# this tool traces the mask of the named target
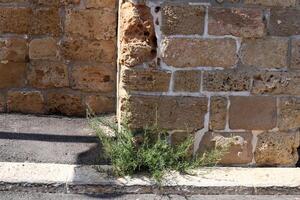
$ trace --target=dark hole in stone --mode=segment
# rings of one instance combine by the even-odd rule
[[[156,8],[155,6],[155,11],[156,13],[160,11],[161,8],[158,6]]]
[[[297,149],[298,155],[299,156],[298,161],[296,165],[296,167],[300,167],[300,145]]]

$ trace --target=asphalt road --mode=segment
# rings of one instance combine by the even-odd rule
[[[261,196],[245,196],[241,195],[231,196],[222,195],[218,196],[203,196],[199,195],[191,196],[185,196],[187,197],[174,195],[166,196],[160,196],[152,194],[147,194],[141,195],[137,194],[133,195],[123,195],[111,197],[106,196],[99,197],[83,195],[59,194],[53,194],[31,193],[27,193],[5,192],[0,192],[0,200],[92,200],[96,199],[109,200],[300,200],[300,196],[267,196],[269,195]]]

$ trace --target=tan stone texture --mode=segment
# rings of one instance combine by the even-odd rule
[[[229,121],[229,125],[231,129],[259,130],[267,130],[272,129],[276,127],[277,117],[276,98],[272,97],[258,96],[232,96],[230,98]]]
[[[115,112],[115,106],[116,108],[115,101],[115,97],[111,97],[100,95],[90,95],[86,97],[86,103],[87,107],[92,113],[97,114],[111,113]]]
[[[156,56],[156,38],[154,30],[153,18],[150,11],[150,8],[145,5],[140,4],[136,5],[129,2],[127,2],[122,4],[120,12],[120,21],[119,19],[120,27],[120,56],[119,61],[121,65],[129,67],[133,67],[139,64],[150,61]]]
[[[105,9],[89,10],[78,10],[68,9],[67,11],[65,23],[65,29],[66,33],[74,36],[75,35],[81,36],[90,39],[104,40],[113,39],[116,37],[116,13],[112,10]]]
[[[121,112],[128,111],[127,116],[123,114],[123,119],[127,117],[129,124],[130,128],[143,128],[147,126],[150,126],[157,122],[158,126],[165,129],[176,130],[196,130],[204,128],[204,117],[207,111],[207,98],[203,97],[188,97],[156,96],[136,96],[129,96],[126,100],[124,97],[121,101]]]
[[[245,0],[245,2],[243,3],[247,4],[260,5],[267,6],[271,6],[286,7],[295,6],[297,0]]]
[[[225,165],[248,164],[252,162],[253,157],[252,148],[252,133],[250,132],[208,132],[203,137],[200,143],[198,153],[203,153],[217,148],[221,151],[224,151],[224,154],[218,164]]]
[[[296,129],[300,127],[300,98],[294,97],[282,97],[281,99],[280,97],[279,110],[278,125],[281,130],[285,130]]]
[[[72,38],[68,38],[62,41],[62,53],[66,59],[70,60],[79,61],[95,61],[109,63],[115,62],[116,56],[116,46],[115,41],[111,40],[92,41],[81,39]]]
[[[7,95],[7,108],[8,112],[15,112],[28,113],[39,114],[44,113],[44,99],[42,94],[38,91],[9,91]]]
[[[43,35],[60,36],[61,32],[62,32],[61,27],[60,17],[58,8],[38,8],[40,9],[35,9],[34,12],[32,19],[30,22],[30,26],[31,28],[30,33],[36,35]]]
[[[85,0],[85,4],[87,8],[115,8],[117,3],[116,0]]]
[[[168,35],[172,35],[181,34],[186,35],[199,34],[199,35],[203,34],[204,30],[205,12],[205,7],[201,6],[191,5],[185,4],[173,3],[167,2],[169,3],[165,3],[162,7],[162,22],[161,29],[163,34]]]
[[[268,31],[270,35],[279,36],[284,36],[299,35],[300,33],[300,22],[299,17],[300,19],[300,13],[298,9],[271,9],[270,19]]]
[[[262,94],[283,95],[299,95],[300,93],[300,73],[296,71],[292,72],[260,72],[255,75],[253,79],[253,84],[252,91],[250,91],[254,94]]]
[[[272,132],[266,132],[258,135],[257,143],[254,155],[255,155],[255,161],[258,166],[295,166],[299,158],[297,150],[300,144],[299,145],[300,138],[298,130],[297,132],[280,132],[276,133]]]
[[[291,68],[296,69],[300,69],[300,39],[292,39],[291,50]]]
[[[0,3],[28,3],[31,1],[29,0],[0,0]]]
[[[251,76],[251,72],[244,71],[240,70],[218,70],[220,71],[216,71],[204,72],[203,79],[203,90],[206,91],[220,92],[221,91],[249,91],[250,87]]]
[[[81,96],[76,94],[70,94],[66,92],[60,92],[62,93],[56,92],[51,92],[47,94],[47,105],[48,113],[51,114],[60,114],[70,116],[84,116],[86,112],[84,105],[83,105]]]
[[[133,69],[135,70],[129,69],[123,69],[121,74],[123,87],[129,92],[132,91],[137,91],[158,92],[167,92],[169,89],[171,74],[169,71],[165,71],[152,69]]]
[[[5,7],[1,7],[0,10],[0,33],[8,33],[23,34],[27,34],[31,25],[31,21],[32,11],[30,8],[19,8]]]
[[[0,39],[0,59],[1,63],[6,62],[24,62],[26,61],[26,57],[28,54],[27,42],[26,39],[22,38],[18,38],[12,37],[13,38],[8,38]]]
[[[227,111],[227,106],[228,102],[226,97],[217,96],[213,96],[210,100],[210,116],[209,129],[212,130],[224,130],[226,125]]]
[[[180,68],[189,67],[197,67],[201,66],[212,67],[222,67],[226,68],[231,67],[235,65],[237,61],[236,48],[236,41],[232,39],[203,39],[181,38],[168,38],[163,41],[163,61],[168,65],[175,67],[182,67]]]
[[[174,91],[177,92],[200,92],[201,78],[201,71],[195,71],[191,70],[193,71],[176,71],[174,75]]]
[[[115,87],[115,70],[113,66],[111,65],[100,64],[98,65],[86,65],[74,66],[71,73],[72,79],[72,88],[90,92],[113,92]]]
[[[276,37],[269,37],[262,39],[250,40],[246,40],[242,43],[241,50],[241,60],[244,65],[256,67],[269,68],[280,68],[287,67],[288,40],[288,38]]]
[[[53,88],[68,87],[69,85],[68,74],[68,70],[66,65],[60,62],[44,61],[32,61],[30,65],[30,68],[27,76],[29,85],[36,88]]]
[[[24,85],[25,79],[26,67],[25,63],[10,63],[6,64],[0,64],[0,89],[7,88],[12,88],[21,87]]]
[[[29,55],[30,59],[52,59],[56,57],[58,49],[57,42],[54,38],[48,37],[47,38],[35,39],[31,40],[31,41],[29,44]]]
[[[231,35],[239,37],[250,38],[256,38],[263,37],[266,33],[265,29],[265,25],[263,21],[263,12],[261,9],[241,8],[210,8],[209,11],[208,33],[211,35]]]

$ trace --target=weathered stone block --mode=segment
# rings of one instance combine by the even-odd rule
[[[120,26],[119,30],[120,34],[120,53],[119,60],[120,64],[129,67],[133,67],[137,65],[145,62],[150,61],[156,56],[156,49],[157,45],[156,42],[156,38],[154,30],[153,18],[151,14],[150,8],[145,5],[138,4],[138,5],[128,2],[122,4],[120,12]]]
[[[247,164],[251,163],[253,158],[252,145],[252,136],[251,132],[217,132],[219,133],[211,132],[207,132],[203,137],[200,143],[198,153],[203,153],[206,151],[212,150],[216,148],[221,151],[225,151],[223,156],[219,163],[219,164],[226,165]]]
[[[287,67],[288,40],[288,38],[276,37],[268,37],[268,38],[252,40],[246,40],[242,43],[241,50],[241,59],[242,63],[248,66],[260,67],[267,68],[280,68]]]
[[[228,102],[226,97],[214,96],[210,98],[210,116],[209,129],[212,130],[224,130],[226,125],[227,111],[227,106]]]
[[[277,117],[276,98],[272,97],[256,96],[232,96],[230,98],[229,121],[229,125],[231,129],[236,129],[257,130],[268,130],[276,127]]]
[[[286,130],[295,129],[300,127],[300,98],[292,97],[282,97],[281,99],[280,97],[279,110],[278,125],[281,131],[282,130]]]
[[[7,64],[0,64],[0,89],[7,88],[14,88],[23,86],[25,81],[24,81],[26,73],[26,67],[25,63],[9,63]]]
[[[20,38],[6,38],[4,39],[0,39],[0,62],[24,62],[26,61],[26,57],[28,53],[27,43],[26,39]]]
[[[69,9],[67,11],[65,23],[65,30],[67,34],[72,35],[77,35],[91,39],[103,40],[114,39],[116,36],[116,13],[112,10],[107,9],[87,10],[77,10]]]
[[[283,95],[299,95],[300,93],[300,73],[296,71],[294,72],[261,72],[256,74],[253,78],[253,84],[252,91],[250,91],[254,94],[262,94]]]
[[[28,82],[30,86],[37,88],[54,88],[65,87],[69,86],[68,73],[68,69],[66,65],[60,62],[44,61],[32,61],[29,70],[27,77],[28,77]]]
[[[214,67],[222,67],[226,68],[231,67],[235,65],[237,61],[236,48],[236,41],[233,39],[203,39],[181,38],[168,38],[163,41],[163,61],[167,64],[174,67],[197,67],[201,66]]]
[[[210,35],[233,35],[239,37],[252,38],[256,38],[263,37],[266,33],[265,29],[265,25],[263,21],[263,12],[261,9],[241,8],[209,8],[209,16],[208,21],[209,19],[208,30]]]
[[[300,20],[299,22],[300,15],[300,11],[297,9],[271,9],[270,19],[268,31],[270,35],[279,36],[284,36],[299,35],[300,33]]]
[[[300,39],[292,39],[291,48],[292,48],[291,51],[291,68],[296,69],[300,69]]]
[[[150,126],[157,122],[158,126],[162,128],[173,130],[196,130],[204,128],[204,117],[207,111],[207,98],[203,97],[185,97],[179,96],[175,97],[171,96],[131,96],[126,99],[121,100],[121,111],[127,111],[127,117],[123,112],[123,119],[127,118],[130,128],[144,128],[148,125]]]
[[[60,93],[56,92],[51,92],[47,94],[47,105],[48,113],[51,114],[60,114],[70,116],[84,116],[86,112],[85,107],[82,102],[82,99],[80,95],[67,93],[67,92]]]
[[[111,40],[106,40],[108,41],[103,40],[99,41],[90,41],[78,38],[79,39],[70,38],[68,38],[62,41],[62,52],[65,58],[69,60],[84,61],[95,61],[111,63],[115,62],[116,54],[116,46],[115,41]]]
[[[41,8],[33,10],[35,11],[33,15],[32,20],[30,20],[30,26],[31,28],[30,33],[36,35],[46,35],[59,36],[61,33],[61,24],[60,20],[59,9],[57,8]]]
[[[142,69],[123,69],[121,75],[121,79],[123,86],[126,90],[127,91],[138,91],[159,92],[167,92],[169,89],[170,82],[171,76],[171,72],[152,69],[148,70]]]
[[[115,97],[111,97],[98,95],[91,95],[87,96],[85,101],[88,109],[94,113],[96,114],[111,113],[115,112],[115,106],[116,108],[115,101]]]
[[[216,92],[225,91],[249,91],[251,78],[250,72],[233,70],[225,70],[223,71],[210,71],[204,72],[203,79],[203,90],[206,91],[212,91]]]
[[[283,0],[285,1],[281,0],[245,0],[244,3],[247,4],[261,5],[266,6],[271,6],[286,7],[295,6],[297,0]]]
[[[10,112],[15,112],[39,114],[44,113],[44,99],[42,94],[38,91],[9,91],[7,95],[7,111]]]
[[[193,71],[176,71],[174,75],[174,91],[177,92],[200,92],[201,78],[201,71],[197,71],[191,70]]]
[[[2,113],[6,111],[6,103],[5,98],[3,94],[0,94],[0,113]]]
[[[29,0],[0,0],[0,3],[28,3],[31,1]]]
[[[86,8],[115,8],[117,3],[116,4],[116,0],[86,0],[85,2]]]
[[[205,7],[185,4],[171,3],[168,2],[163,5],[162,10],[162,22],[161,29],[164,35],[172,35],[181,34],[185,35],[198,34],[203,34],[204,30],[205,12]]]
[[[100,64],[102,65],[82,65],[74,66],[72,69],[71,75],[72,79],[72,88],[74,89],[78,89],[83,91],[96,92],[113,92],[115,87],[115,70],[114,66],[110,65]]]
[[[58,49],[57,42],[54,38],[48,37],[47,38],[35,39],[31,40],[30,44],[29,45],[29,55],[30,59],[52,59],[56,57],[57,55]]]
[[[266,132],[258,135],[257,146],[256,144],[255,154],[254,152],[256,164],[259,166],[295,166],[298,160],[298,154],[297,149],[299,145],[300,138],[298,130],[297,132],[282,132],[276,133],[270,132]]]
[[[31,24],[32,10],[29,8],[19,8],[5,7],[1,7],[0,10],[0,33],[10,33],[23,34],[27,34],[29,30]]]

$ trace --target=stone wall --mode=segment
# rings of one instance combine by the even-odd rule
[[[116,58],[116,32],[117,16],[115,0],[0,0],[0,112],[15,112],[41,114],[60,114],[74,116],[83,116],[86,112],[86,108],[90,107],[96,113],[114,112],[115,106]]]
[[[201,152],[216,146],[230,144],[230,149],[221,161],[223,165],[294,166],[299,159],[297,149],[300,145],[299,127],[300,123],[300,2],[296,0],[248,0],[160,1],[125,1],[120,3],[119,65],[120,77],[118,99],[118,116],[122,122],[125,118],[132,129],[139,129],[156,122],[161,128],[169,129],[171,142],[175,144],[179,142],[189,134],[195,135],[194,153]]]

